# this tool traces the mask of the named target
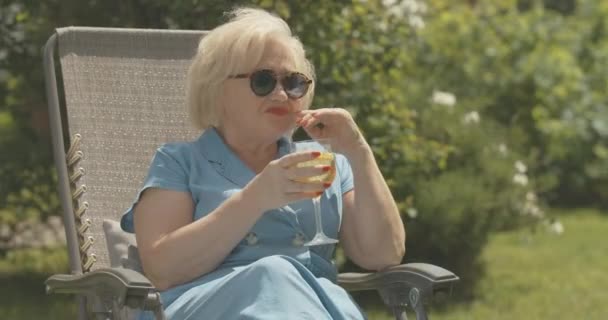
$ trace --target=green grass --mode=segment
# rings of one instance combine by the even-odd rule
[[[44,282],[49,275],[57,273],[67,273],[67,253],[64,247],[51,250],[26,250],[10,252],[5,257],[0,259],[0,318],[13,320],[46,319],[75,319],[76,309],[75,298],[64,295],[46,295],[45,291]]]
[[[431,313],[430,318],[434,320],[454,320],[487,319],[497,320],[528,319],[586,319],[606,319],[608,312],[608,215],[589,210],[577,210],[566,213],[560,212],[558,216],[566,231],[560,236],[541,230],[534,235],[522,231],[499,234],[492,237],[483,254],[483,258],[487,264],[487,274],[480,284],[479,296],[472,304],[455,306],[442,313]],[[370,313],[370,319],[393,319],[383,312]]]
[[[431,320],[490,319],[494,320],[529,319],[590,319],[605,319],[608,314],[608,229],[608,215],[589,210],[578,210],[560,214],[559,217],[565,228],[565,233],[559,236],[542,230],[532,237],[525,231],[509,232],[493,236],[481,257],[487,262],[487,275],[480,283],[478,298],[470,304],[453,306],[444,312],[433,312],[430,316]],[[44,318],[49,319],[74,319],[75,307],[72,298],[61,296],[45,296],[43,282],[50,273],[65,272],[66,258],[64,251],[55,250],[44,254],[34,251],[15,253],[0,260],[0,318],[20,320]],[[394,319],[383,311],[369,311],[369,319]]]

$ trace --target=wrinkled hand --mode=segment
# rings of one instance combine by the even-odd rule
[[[302,127],[312,139],[316,139],[327,138],[331,140],[332,151],[347,155],[354,152],[359,148],[366,146],[367,144],[353,118],[347,110],[339,108],[323,108],[325,109],[305,110],[299,112],[296,124]]]
[[[300,182],[301,180],[323,174],[332,169],[330,166],[325,166],[321,165],[313,167],[306,167],[298,168],[296,165],[301,162],[312,160],[319,156],[320,152],[309,151],[288,154],[278,159],[271,161],[245,188],[254,198],[258,208],[264,211],[278,208],[299,200],[315,198],[331,185],[320,182]]]

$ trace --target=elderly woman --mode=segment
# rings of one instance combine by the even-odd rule
[[[339,239],[348,257],[362,268],[377,270],[400,263],[404,254],[405,239],[404,228],[395,203],[374,159],[372,152],[349,113],[341,109],[309,110],[314,92],[314,72],[301,43],[283,20],[262,10],[252,9],[236,9],[229,22],[216,28],[202,39],[189,71],[187,95],[191,119],[204,133],[193,142],[165,144],[157,150],[147,177],[135,203],[122,218],[122,229],[135,233],[145,274],[161,292],[168,319],[363,319],[364,315],[346,292],[335,283],[337,272],[331,260],[335,245],[303,246],[303,240],[312,238],[312,198],[322,193],[322,207],[326,233]],[[298,125],[314,139],[329,138],[336,153],[336,178],[331,184],[298,182],[305,178],[319,175],[331,169],[325,166],[298,168],[296,164],[318,157],[318,152],[290,152],[288,138]]]

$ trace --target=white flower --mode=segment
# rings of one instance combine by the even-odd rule
[[[406,212],[407,212],[407,214],[411,219],[415,219],[418,215],[418,211],[414,208],[408,208]]]
[[[475,123],[479,123],[480,119],[480,116],[478,112],[477,111],[473,111],[464,115],[463,120],[464,123],[466,124]]]
[[[536,205],[532,205],[530,206],[529,207],[529,213],[532,217],[541,218],[544,216],[544,212],[538,207]]]
[[[402,7],[409,12],[414,13],[426,13],[428,8],[427,8],[426,4],[422,1],[412,0],[403,0],[401,3],[401,7]]]
[[[508,150],[507,146],[503,143],[502,143],[498,145],[498,149],[499,153],[503,155],[507,155],[508,151]]]
[[[521,161],[519,160],[518,159],[515,163],[515,167],[517,171],[517,172],[522,173],[526,173],[527,169],[526,165]]]
[[[415,0],[403,0],[399,1],[395,0],[382,0],[382,4],[387,10],[391,14],[397,16],[402,17],[406,15],[410,17],[415,15],[420,17],[421,14],[425,14],[428,10],[427,5],[421,1]],[[365,0],[359,0],[363,2],[368,2]]]
[[[409,17],[408,21],[409,25],[415,29],[421,29],[425,27],[425,23],[421,16],[415,15],[413,15]]]
[[[381,21],[378,23],[378,27],[380,30],[385,32],[388,31],[388,25],[386,21]]]
[[[529,190],[526,194],[526,200],[529,202],[536,202],[537,198],[536,194],[534,192],[530,191]]]
[[[414,0],[404,0],[400,3],[402,7],[410,12],[417,12],[419,4]]]
[[[544,216],[544,211],[541,210],[535,203],[531,202],[526,202],[523,207],[522,212],[522,214],[531,216],[537,218],[543,218]]]
[[[454,106],[456,102],[456,98],[454,94],[447,92],[438,91],[434,91],[433,94],[432,98],[432,102],[437,104],[442,105],[449,107],[453,107]]]
[[[513,181],[514,183],[522,186],[526,186],[528,183],[528,176],[522,173],[516,173],[513,177]]]
[[[559,235],[563,234],[565,230],[563,225],[560,221],[556,220],[550,224],[549,229],[552,232],[558,235]]]

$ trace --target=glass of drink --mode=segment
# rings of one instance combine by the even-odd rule
[[[313,183],[317,182],[328,183],[332,183],[336,175],[335,156],[331,151],[331,145],[329,139],[319,139],[315,140],[309,140],[294,142],[292,145],[292,150],[297,152],[306,151],[318,151],[322,154],[315,159],[298,163],[297,167],[306,167],[329,166],[332,168],[328,171],[318,176],[314,176],[298,181],[303,182],[309,182]],[[311,240],[303,245],[312,246],[328,244],[334,244],[338,242],[338,240],[328,237],[323,230],[321,208],[320,202],[321,200],[321,195],[320,195],[313,198],[314,216],[315,221],[316,233],[312,240]]]

